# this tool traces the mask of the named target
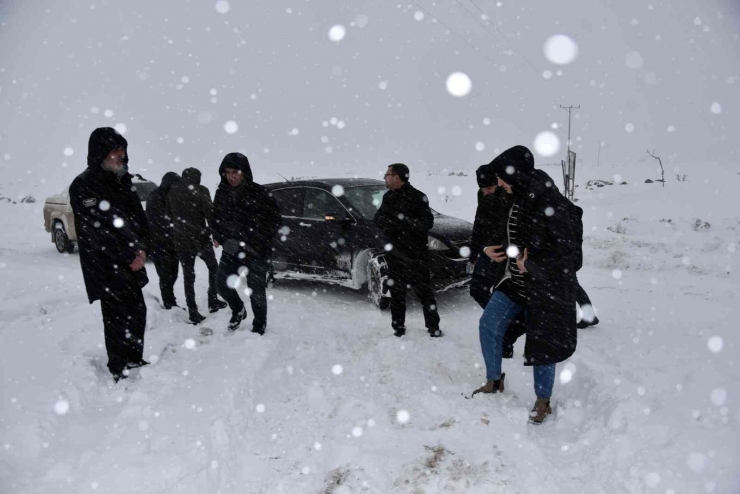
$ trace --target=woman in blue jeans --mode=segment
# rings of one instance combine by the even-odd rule
[[[516,146],[498,156],[490,164],[498,178],[498,185],[513,197],[513,204],[506,213],[505,228],[496,244],[485,248],[484,253],[494,262],[505,263],[505,268],[479,322],[480,343],[486,366],[487,382],[472,394],[503,392],[505,375],[502,370],[504,340],[512,341],[513,321],[523,315],[526,336],[525,353],[525,365],[534,366],[534,385],[536,400],[529,419],[534,423],[542,423],[551,412],[550,400],[554,383],[556,363],[566,360],[576,349],[576,291],[575,272],[580,253],[580,246],[574,233],[574,221],[578,221],[568,200],[560,194],[551,178],[543,171],[535,170],[532,153],[525,146]]]

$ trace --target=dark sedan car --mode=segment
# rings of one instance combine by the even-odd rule
[[[388,308],[390,295],[385,283],[387,268],[383,253],[386,242],[381,231],[375,226],[373,219],[386,192],[385,183],[379,180],[342,178],[289,181],[265,185],[281,207],[283,222],[276,241],[273,261],[275,278],[311,279],[342,285],[359,290],[366,286],[374,302],[382,309]],[[466,283],[469,279],[466,273],[469,251],[468,245],[472,232],[472,223],[433,211],[434,225],[428,236],[430,266],[434,287],[439,290]]]

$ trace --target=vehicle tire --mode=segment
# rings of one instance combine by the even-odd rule
[[[369,296],[375,305],[382,311],[390,309],[390,293],[387,286],[386,281],[388,277],[388,269],[384,257],[382,256],[372,256],[368,262],[367,286]]]
[[[54,226],[53,234],[54,238],[54,242],[57,249],[59,253],[72,253],[74,249],[74,244],[68,237],[64,228],[63,224],[60,222],[56,222]]]

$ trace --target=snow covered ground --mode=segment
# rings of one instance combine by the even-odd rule
[[[245,331],[226,335],[227,313],[211,316],[200,328],[186,325],[184,316],[159,309],[156,271],[148,265],[148,325],[145,356],[154,364],[142,370],[140,379],[114,385],[108,379],[99,304],[87,305],[77,254],[59,255],[43,229],[41,204],[0,204],[0,360],[0,493],[254,493],[447,492],[490,493],[659,492],[663,493],[740,492],[740,376],[737,359],[740,312],[736,251],[740,239],[739,176],[737,164],[694,163],[669,171],[666,186],[644,183],[645,178],[659,178],[652,164],[580,166],[577,194],[585,211],[585,265],[578,278],[593,300],[602,323],[579,333],[578,351],[567,363],[559,364],[554,396],[556,416],[539,428],[526,423],[534,399],[531,370],[522,366],[522,342],[518,343],[513,360],[504,362],[508,385],[504,395],[464,398],[485,379],[476,326],[481,311],[463,289],[438,295],[445,338],[430,341],[424,330],[420,307],[412,304],[406,338],[392,337],[389,315],[373,308],[363,293],[306,282],[281,282],[270,290],[269,325],[264,338]],[[475,183],[470,169],[464,177],[446,172],[412,175],[412,182],[427,193],[438,211],[473,220]],[[197,293],[205,307],[205,268],[198,262]],[[617,184],[585,191],[587,179],[616,180]],[[560,184],[559,168],[545,167]],[[175,292],[184,301],[180,279]]]

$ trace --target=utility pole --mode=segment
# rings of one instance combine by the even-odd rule
[[[600,140],[598,149],[597,160],[597,165],[601,164],[600,163],[600,152],[602,144],[602,141]]]
[[[567,107],[560,105],[560,109],[561,108],[567,111],[568,111],[569,116],[568,127],[568,134],[567,147],[568,155],[570,154],[571,134],[571,115],[573,110],[576,109],[580,109],[580,105],[576,106],[571,105]]]

